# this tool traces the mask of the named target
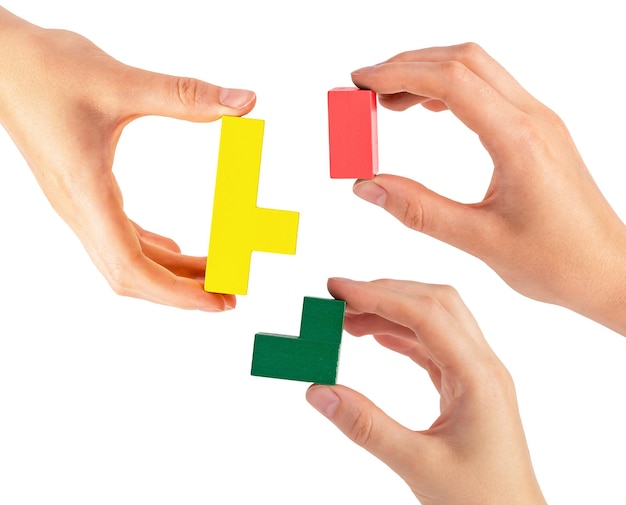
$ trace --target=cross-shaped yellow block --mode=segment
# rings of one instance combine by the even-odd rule
[[[257,200],[264,126],[264,120],[226,116],[222,118],[222,122],[210,239],[207,260],[204,289],[209,292],[247,295],[252,251],[268,252],[295,255],[299,216],[297,212],[270,209],[257,207]]]

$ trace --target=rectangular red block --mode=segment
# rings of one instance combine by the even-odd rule
[[[370,179],[378,173],[378,155],[376,101],[376,93],[370,90],[362,90],[358,88],[334,88],[328,92],[329,147],[330,161],[330,178],[347,178]]]

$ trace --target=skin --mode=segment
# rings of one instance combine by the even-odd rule
[[[192,78],[169,76],[127,66],[112,58],[82,36],[68,31],[44,29],[26,22],[0,7],[0,47],[11,49],[0,51],[0,121],[20,150],[52,206],[77,235],[93,261],[116,293],[187,309],[220,311],[236,307],[235,296],[204,292],[203,286],[205,258],[185,256],[173,240],[147,231],[132,221],[124,212],[122,194],[112,170],[116,146],[125,126],[135,119],[147,115],[157,115],[198,122],[214,121],[223,115],[242,116],[254,107],[256,97],[252,91],[223,88]]]
[[[413,431],[393,420],[362,395],[346,387],[314,385],[307,391],[307,400],[353,441],[377,457],[403,478],[423,505],[532,505],[546,504],[533,470],[519,413],[513,382],[508,372],[488,345],[472,315],[453,288],[405,281],[381,280],[367,283],[340,279],[329,279],[328,288],[332,295],[347,302],[345,329],[353,335],[373,334],[377,341],[384,346],[405,355],[427,371],[440,396],[440,415],[426,431]]]
[[[355,183],[354,193],[383,207],[410,227],[447,242],[481,258],[517,291],[537,299],[568,306],[626,335],[625,229],[590,177],[564,125],[556,115],[525,92],[507,72],[475,44],[406,52],[378,65],[353,72],[353,80],[359,86],[377,91],[381,105],[399,111],[420,103],[430,111],[450,110],[477,134],[494,161],[494,176],[483,201],[471,206],[453,202],[408,179],[387,175]],[[124,127],[139,116],[158,115],[193,121],[212,121],[224,115],[244,115],[254,107],[255,97],[251,91],[221,88],[195,79],[162,75],[123,65],[76,33],[39,28],[0,8],[0,47],[12,49],[0,52],[0,121],[19,148],[52,206],[79,237],[90,257],[117,293],[183,308],[217,311],[235,307],[235,297],[203,292],[204,258],[184,256],[173,240],[144,230],[124,214],[122,194],[112,171],[115,149]],[[545,504],[531,465],[511,377],[487,344],[471,314],[452,288],[400,281],[383,280],[367,283],[330,279],[330,294],[349,303],[345,329],[354,335],[373,334],[380,344],[403,354],[427,370],[441,397],[440,415],[428,430],[416,432],[398,424],[363,396],[346,387],[311,386],[307,400],[353,440],[386,463],[405,480],[422,504]]]
[[[456,46],[431,48],[401,53],[382,63],[352,72],[352,79],[357,86],[377,91],[381,106],[398,111],[420,104],[431,111],[449,110],[478,135],[494,164],[492,180],[482,201],[474,204],[462,204],[435,193],[413,180],[385,174],[368,181],[357,181],[353,189],[357,195],[382,207],[409,227],[455,246],[483,260],[514,289],[528,297],[570,308],[626,336],[626,228],[599,190],[579,154],[564,124],[556,114],[526,92],[514,78],[479,46],[470,43]]]
[[[385,174],[355,183],[354,192],[366,200],[380,206],[408,226],[477,256],[491,266],[512,288],[529,297],[570,308],[626,336],[626,228],[596,186],[561,119],[525,91],[512,76],[476,44],[430,48],[402,53],[380,64],[352,72],[355,85],[376,91],[381,105],[398,112],[418,104],[434,112],[449,110],[478,135],[494,164],[493,177],[482,202],[465,205],[435,193],[411,179]],[[331,278],[328,285],[331,295],[348,303],[345,328],[352,335],[372,334],[380,344],[407,356],[428,372],[441,397],[440,415],[427,431],[413,431],[394,421],[365,397],[347,387],[314,385],[307,392],[307,400],[353,441],[379,458],[401,476],[423,505],[545,504],[532,468],[511,377],[485,341],[474,319],[453,288],[401,281],[381,280],[367,283]]]

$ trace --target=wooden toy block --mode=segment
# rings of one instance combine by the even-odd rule
[[[326,342],[337,345],[341,343],[346,302],[341,300],[316,298],[314,297],[304,297],[300,331],[300,339],[316,342]]]
[[[264,125],[264,120],[228,116],[222,118],[221,136],[219,149],[212,222],[206,267],[204,289],[209,292],[247,295],[252,251],[288,254],[295,254],[299,217],[297,212],[260,208],[257,204]]]
[[[259,333],[255,337],[251,375],[265,377],[332,385],[336,384],[336,378],[340,347],[332,344],[302,341],[298,338],[288,336]]]
[[[328,92],[329,151],[330,159],[330,178],[348,178],[371,179],[378,173],[378,153],[377,130],[376,95],[374,91],[355,88],[334,88]]]
[[[346,302],[339,300],[304,297],[300,334],[300,337],[262,333],[255,334],[251,374],[258,376],[335,385],[337,372]]]

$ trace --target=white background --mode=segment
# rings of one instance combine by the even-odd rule
[[[382,210],[354,197],[350,182],[328,178],[326,90],[351,84],[349,71],[384,60],[403,50],[475,40],[501,62],[527,89],[563,117],[598,184],[623,219],[626,215],[625,185],[623,23],[617,2],[597,2],[393,1],[158,1],[4,0],[4,7],[37,24],[76,30],[125,63],[160,72],[196,77],[216,84],[256,90],[259,102],[250,116],[266,120],[259,205],[301,212],[297,256],[254,254],[249,291],[235,311],[224,314],[194,313],[116,296],[91,263],[78,240],[52,210],[7,134],[0,130],[0,190],[2,289],[0,312],[0,504],[226,504],[415,503],[406,485],[381,463],[348,440],[304,401],[307,384],[249,376],[254,332],[297,333],[303,296],[329,296],[325,287],[328,276],[402,278],[455,285],[475,315],[492,346],[514,376],[535,469],[549,503],[625,503],[626,340],[567,310],[531,301],[515,293],[478,259],[407,229]],[[220,123],[195,124],[162,118],[143,118],[128,126],[120,140],[114,169],[124,193],[128,215],[145,228],[174,238],[188,254],[206,255]],[[468,202],[483,198],[492,166],[476,137],[448,113],[434,114],[417,107],[402,114],[379,109],[380,171],[409,176],[450,197]],[[369,336],[358,339],[345,335],[338,380],[368,395],[391,415],[415,429],[426,429],[437,415],[438,400],[426,374],[403,358],[377,346]]]

